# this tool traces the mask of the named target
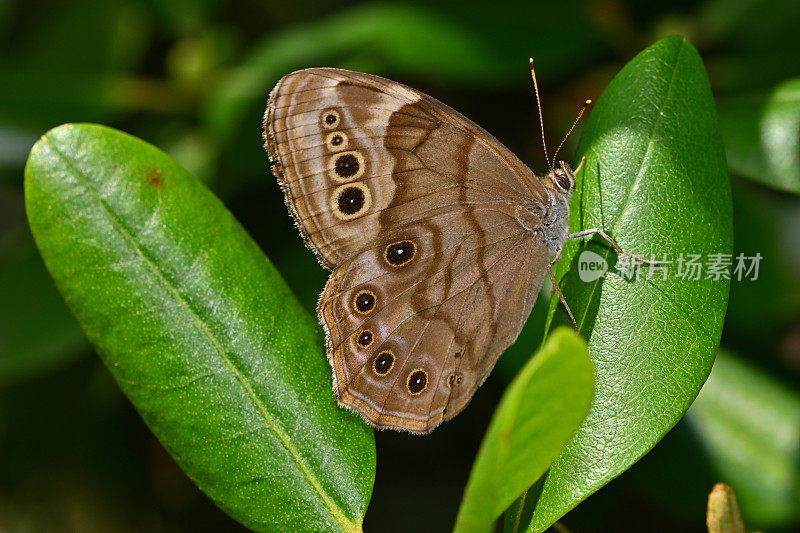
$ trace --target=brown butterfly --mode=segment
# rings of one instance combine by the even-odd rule
[[[547,272],[558,289],[551,271],[567,238],[599,233],[621,251],[600,229],[568,234],[569,200],[575,185],[575,172],[562,161],[541,179],[490,134],[448,106],[407,86],[374,75],[329,68],[312,68],[291,73],[279,81],[270,96],[264,122],[266,146],[287,205],[305,241],[331,275],[316,307],[326,333],[328,358],[333,368],[334,390],[339,403],[360,413],[372,425],[424,434],[461,411],[490,372],[503,351],[515,341],[529,315]]]

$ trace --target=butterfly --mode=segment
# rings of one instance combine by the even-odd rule
[[[569,235],[569,200],[575,186],[575,171],[562,160],[541,179],[488,132],[438,100],[399,83],[373,75],[331,68],[310,68],[285,75],[271,92],[264,120],[265,145],[290,212],[304,240],[323,266],[332,272],[316,307],[326,334],[327,355],[333,370],[334,391],[340,405],[358,411],[372,426],[426,433],[463,410],[505,349],[515,341],[531,311],[547,273],[558,288],[551,270],[567,238],[599,233],[623,253],[610,237],[597,228]]]

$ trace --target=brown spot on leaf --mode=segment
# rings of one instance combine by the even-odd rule
[[[152,169],[147,172],[146,177],[147,182],[152,186],[156,188],[161,188],[165,180],[164,178],[157,169]]]

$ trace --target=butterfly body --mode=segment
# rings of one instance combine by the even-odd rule
[[[551,202],[542,220],[541,234],[543,240],[552,255],[559,255],[569,233],[569,201],[574,183],[574,176],[568,165],[562,162],[560,168],[553,171],[547,177],[555,183],[562,175],[571,182],[564,190],[556,190],[552,192],[550,198]]]
[[[327,353],[334,373],[334,390],[340,403],[361,413],[372,425],[426,433],[464,408],[505,349],[516,339],[538,295],[552,255],[558,255],[567,236],[568,202],[574,186],[574,173],[564,162],[541,179],[486,131],[435,99],[400,84],[376,76],[334,69],[307,69],[286,75],[271,93],[264,124],[266,145],[290,210],[305,241],[332,274],[320,298],[317,311],[326,333]]]

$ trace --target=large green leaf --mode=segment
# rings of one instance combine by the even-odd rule
[[[158,149],[118,131],[94,125],[64,125],[49,132],[34,146],[25,173],[26,202],[31,228],[48,269],[72,311],[120,385],[154,433],[193,480],[229,514],[252,529],[278,531],[359,531],[374,479],[375,456],[372,432],[358,417],[337,407],[331,391],[331,377],[316,322],[302,309],[273,266],[226,209],[198,180]]]
[[[493,522],[517,498],[540,477],[559,454],[585,417],[594,391],[593,365],[589,357],[584,341],[568,328],[555,330],[535,356],[531,358],[509,386],[493,416],[474,464],[457,519],[455,532],[480,531],[491,531]]]
[[[708,279],[705,269],[697,280],[680,276],[680,255],[699,254],[704,268],[716,253],[732,253],[732,216],[730,189],[714,103],[702,61],[693,46],[680,37],[661,40],[635,57],[610,83],[588,120],[578,153],[587,157],[572,200],[571,229],[604,228],[626,251],[662,260],[661,270],[644,270],[630,279],[614,250],[598,237],[587,243],[568,241],[556,276],[586,339],[596,366],[597,391],[587,419],[549,471],[534,513],[531,530],[541,531],[648,452],[689,408],[709,373],[718,345],[728,297],[729,280]],[[579,274],[580,256],[589,250],[612,265],[604,277],[585,283]],[[571,323],[555,297],[551,309],[551,325]]]
[[[779,85],[768,94],[734,98],[723,101],[719,106],[720,123],[722,128],[729,166],[738,174],[773,188],[793,193],[800,194],[800,108],[800,78],[795,78]]]
[[[697,436],[720,480],[732,486],[735,491],[747,522],[754,527],[773,528],[786,525],[800,518],[800,395],[730,353],[720,351],[710,377],[687,415],[686,420]]]

